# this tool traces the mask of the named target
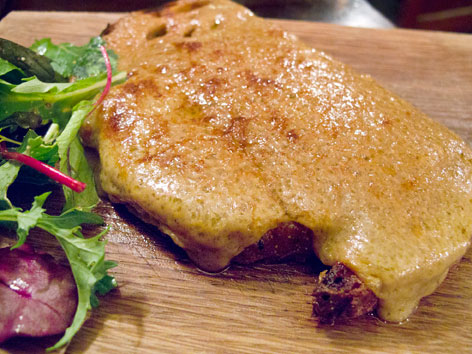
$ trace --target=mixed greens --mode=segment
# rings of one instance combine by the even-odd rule
[[[126,73],[111,73],[116,69],[117,57],[112,51],[105,51],[101,37],[94,37],[85,46],[75,46],[68,43],[54,45],[49,38],[36,41],[30,49],[0,38],[0,227],[15,228],[18,239],[12,249],[19,247],[26,241],[29,232],[34,226],[53,234],[65,252],[77,285],[78,305],[73,322],[64,335],[50,350],[57,349],[70,341],[85,321],[89,309],[98,305],[96,294],[104,295],[116,286],[116,280],[106,272],[117,264],[105,259],[105,241],[100,240],[103,233],[91,238],[84,238],[80,228],[84,224],[103,224],[102,218],[91,211],[98,201],[91,169],[88,164],[78,134],[82,122],[101,101],[112,83],[124,81]],[[43,193],[35,197],[31,209],[25,210],[13,205],[8,196],[8,189],[14,183],[51,184],[51,191],[57,182],[63,185],[65,203],[61,215],[48,215],[43,206],[51,192]],[[91,100],[101,92],[101,96],[95,103]]]

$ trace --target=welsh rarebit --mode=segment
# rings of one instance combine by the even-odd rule
[[[411,314],[421,298],[433,292],[446,276],[449,268],[462,257],[469,246],[472,229],[472,151],[460,138],[366,76],[305,45],[273,24],[255,16],[246,8],[226,0],[183,1],[173,3],[158,11],[138,12],[126,16],[105,31],[105,41],[120,57],[120,69],[130,72],[127,82],[112,89],[101,107],[88,119],[81,132],[84,143],[98,150],[101,164],[100,182],[111,201],[125,204],[133,211],[171,237],[199,267],[211,271],[219,271],[269,235],[278,235],[281,249],[300,233],[308,235],[309,247],[327,266],[344,265],[337,272],[357,277],[378,300],[377,313],[384,320],[401,321]]]

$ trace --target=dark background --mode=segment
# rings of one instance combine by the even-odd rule
[[[400,27],[472,33],[472,0],[238,0],[253,10],[258,14],[267,17],[290,18],[337,23],[362,27],[392,27],[392,25]],[[9,11],[18,10],[77,11],[129,11],[146,8],[155,7],[167,1],[163,0],[117,0],[109,1],[81,0],[64,1],[56,0],[0,0],[0,13],[3,18]]]

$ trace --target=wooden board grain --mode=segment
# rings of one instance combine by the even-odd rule
[[[316,264],[290,264],[243,266],[234,266],[219,275],[207,275],[195,268],[184,254],[154,228],[144,224],[120,207],[102,201],[97,210],[112,228],[108,234],[108,257],[120,263],[113,272],[121,286],[105,299],[67,349],[71,353],[152,353],[156,352],[173,353],[195,352],[216,353],[251,353],[360,352],[417,353],[472,352],[472,251],[468,252],[460,264],[451,271],[447,279],[435,293],[422,301],[417,311],[406,323],[388,324],[371,317],[332,327],[319,326],[311,317],[311,293],[317,269]],[[410,101],[433,118],[448,126],[471,144],[472,136],[472,36],[465,35],[403,30],[379,30],[351,28],[325,24],[289,21],[276,21],[282,26],[316,48],[321,49],[365,73],[370,74],[385,86]],[[0,24],[0,36],[28,45],[36,38],[50,37],[55,41],[67,41],[80,45],[122,15],[110,13],[66,13],[12,12]],[[18,340],[0,347],[5,352],[30,352],[42,342]],[[48,235],[40,232],[33,234],[32,241],[58,256],[59,251]],[[51,209],[59,208],[57,198],[50,205]]]

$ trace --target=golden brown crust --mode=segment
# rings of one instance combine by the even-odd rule
[[[460,259],[469,245],[472,226],[472,151],[461,139],[364,75],[301,43],[272,24],[256,17],[243,7],[225,0],[197,1],[183,0],[167,7],[161,14],[135,13],[120,20],[106,37],[107,44],[120,55],[120,68],[129,72],[129,82],[112,89],[101,107],[88,121],[83,131],[87,142],[99,150],[102,165],[101,180],[104,189],[112,198],[144,210],[160,228],[174,239],[200,267],[210,270],[223,269],[233,258],[258,241],[270,230],[293,222],[313,231],[313,248],[323,263],[330,266],[340,261],[354,272],[381,300],[378,312],[383,319],[401,321],[415,308],[420,298],[429,294],[442,282],[450,266]],[[247,258],[256,259],[267,255],[246,251]]]

